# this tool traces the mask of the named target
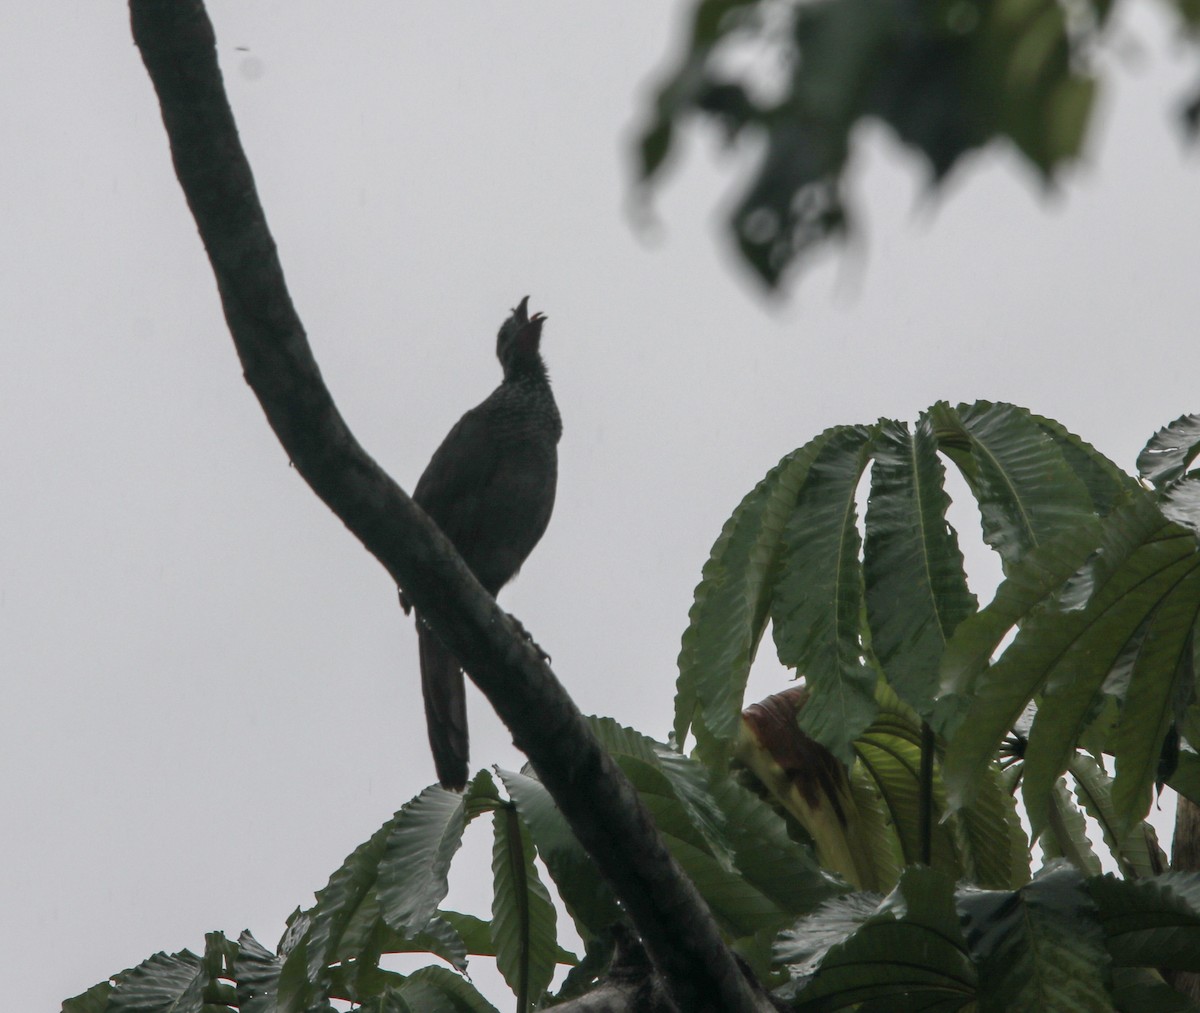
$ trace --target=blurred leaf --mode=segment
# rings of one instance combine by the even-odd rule
[[[813,695],[800,717],[802,728],[847,765],[852,759],[851,743],[870,723],[875,711],[875,672],[865,664],[860,629],[863,601],[863,582],[855,497],[869,458],[875,427],[849,426],[834,431],[814,459],[782,537],[781,573],[770,603],[773,631],[780,662],[801,672]]]
[[[912,434],[902,423],[882,422],[874,446],[870,499],[866,515],[865,563],[866,601],[873,650],[894,690],[923,716],[929,716],[938,684],[938,669],[945,644],[957,625],[977,609],[976,599],[967,586],[962,557],[955,533],[945,520],[949,499],[944,490],[944,472],[928,420],[923,417]]]
[[[1194,534],[1200,535],[1200,476],[1193,472],[1173,483],[1161,493],[1160,507],[1167,518],[1186,528]]]
[[[787,267],[851,228],[842,182],[851,163],[856,126],[872,117],[888,124],[902,141],[926,158],[936,186],[965,154],[998,137],[1009,139],[1046,180],[1080,152],[1096,94],[1087,56],[1099,37],[1088,17],[1067,18],[1056,0],[1023,0],[1019,2],[895,3],[882,0],[833,0],[785,5],[762,0],[738,3],[697,0],[690,44],[659,86],[638,144],[641,182],[660,176],[682,124],[697,114],[716,125],[730,146],[751,135],[762,152],[729,223],[743,259],[769,287],[778,286]]]
[[[529,1009],[541,999],[553,977],[557,952],[556,915],[552,901],[536,870],[532,839],[512,807],[494,812],[494,837],[492,862],[493,892],[491,935],[495,947],[497,967],[516,996],[526,998],[522,1010]]]

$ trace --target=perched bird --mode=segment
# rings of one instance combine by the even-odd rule
[[[464,415],[437,449],[417,484],[413,498],[450,539],[485,589],[493,596],[514,577],[546,529],[554,506],[557,476],[557,445],[563,429],[539,347],[544,315],[528,316],[526,296],[499,329],[496,353],[503,369],[503,380],[487,399]],[[468,774],[468,736],[464,678],[459,663],[418,615],[417,622],[422,682],[429,738],[439,780],[446,789],[463,790]]]

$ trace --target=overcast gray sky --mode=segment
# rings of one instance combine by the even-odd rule
[[[972,160],[937,202],[921,198],[922,169],[881,129],[865,131],[856,188],[867,236],[860,256],[822,264],[784,302],[768,302],[728,255],[718,215],[749,155],[724,157],[702,132],[656,203],[663,229],[652,244],[628,222],[629,139],[648,80],[677,44],[683,3],[616,0],[593,4],[214,0],[210,5],[232,101],[296,302],[333,395],[364,445],[409,490],[450,424],[495,386],[494,330],[522,294],[549,317],[543,342],[565,423],[558,505],[547,536],[502,600],[535,634],[580,705],[663,738],[670,727],[675,655],[701,565],[728,512],[778,458],[829,425],[915,415],[938,398],[1010,400],[1057,418],[1126,467],[1156,427],[1199,406],[1193,375],[1200,179],[1170,116],[1196,71],[1170,43],[1161,4],[1138,3],[1087,159],[1051,202],[1005,151]],[[290,910],[307,904],[348,852],[431,780],[413,638],[386,575],[292,472],[241,376],[201,247],[173,175],[154,95],[130,39],[122,2],[7,4],[1,69],[0,420],[0,662],[8,729],[0,743],[0,945],[11,1009],[43,1010],[157,951],[202,946],[205,930],[251,931],[272,947]],[[498,720],[472,696],[473,764],[520,764]],[[485,915],[490,901],[464,859],[449,903]]]

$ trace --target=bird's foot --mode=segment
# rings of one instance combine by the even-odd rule
[[[509,619],[516,627],[518,631],[533,647],[537,651],[540,660],[548,664],[552,663],[550,655],[546,652],[536,643],[520,621],[511,613],[507,613]]]

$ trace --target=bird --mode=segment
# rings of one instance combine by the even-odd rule
[[[503,371],[503,381],[485,400],[462,416],[437,448],[415,487],[413,498],[455,546],[480,583],[493,597],[515,576],[547,528],[555,503],[557,480],[557,447],[563,427],[539,344],[546,317],[541,313],[529,315],[526,295],[500,327],[495,350]],[[416,617],[422,687],[429,739],[438,778],[443,788],[460,792],[466,786],[469,748],[464,676],[460,665],[418,613]],[[407,613],[410,606],[401,591],[401,603]]]

